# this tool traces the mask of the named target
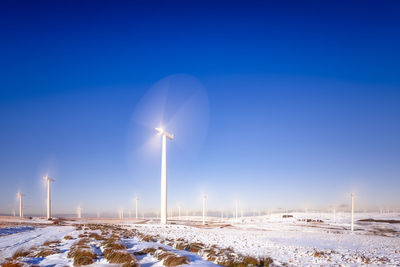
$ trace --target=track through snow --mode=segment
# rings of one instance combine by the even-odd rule
[[[35,228],[30,231],[21,232],[5,236],[0,237],[0,262],[6,258],[11,257],[14,252],[19,248],[28,249],[33,246],[38,246],[46,241],[50,241],[62,239],[66,234],[70,233],[75,230],[75,227],[69,226],[51,226],[47,227],[43,227]]]

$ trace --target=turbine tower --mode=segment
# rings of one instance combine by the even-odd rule
[[[19,214],[20,212],[20,217],[21,217],[25,216],[23,214],[23,204],[22,197],[26,195],[24,194],[23,194],[19,192],[18,193],[20,207],[20,211]]]
[[[136,219],[138,219],[138,202],[139,198],[137,197],[135,198],[136,206]]]
[[[81,205],[78,205],[77,210],[77,217],[80,218],[81,218]]]
[[[238,221],[238,202],[236,199],[235,204],[235,220]]]
[[[351,230],[353,233],[354,229],[354,198],[355,196],[353,192],[351,195]]]
[[[161,174],[161,224],[166,224],[167,222],[167,171],[166,150],[166,138],[173,140],[175,136],[165,131],[164,129],[160,128],[155,128],[155,129],[158,133],[158,134],[162,136],[162,153]]]
[[[55,179],[50,178],[47,176],[46,176],[43,178],[46,182],[47,180],[47,219],[51,219],[51,195],[50,186],[50,182],[55,181]]]
[[[202,196],[203,200],[203,212],[202,225],[205,225],[206,207],[206,200],[207,196],[205,195]]]

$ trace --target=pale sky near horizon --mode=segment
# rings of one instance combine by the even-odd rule
[[[151,124],[169,124],[177,138],[168,143],[168,204],[176,210],[179,202],[184,210],[201,209],[201,194],[208,194],[208,209],[232,211],[237,198],[245,210],[276,208],[321,208],[350,203],[350,192],[356,192],[358,208],[400,207],[400,65],[399,4],[395,2],[360,1],[347,1],[341,5],[336,2],[280,3],[265,1],[216,3],[203,1],[157,3],[153,2],[77,3],[65,1],[15,4],[12,0],[0,4],[0,195],[0,214],[9,214],[17,207],[16,194],[20,189],[25,195],[25,214],[45,214],[45,188],[40,178],[47,173],[57,180],[52,184],[54,213],[74,213],[78,204],[82,204],[83,212],[117,212],[118,208],[134,209],[134,196],[139,196],[141,210],[154,211],[159,208],[161,146]],[[179,77],[166,92],[158,82],[167,77]]]

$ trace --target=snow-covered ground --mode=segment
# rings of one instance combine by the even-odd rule
[[[190,266],[218,266],[214,263],[206,260],[206,256],[202,252],[212,247],[221,249],[230,248],[238,255],[260,258],[271,257],[275,265],[309,266],[318,265],[336,265],[355,266],[367,263],[375,265],[387,265],[400,266],[400,224],[384,222],[359,222],[358,220],[371,218],[377,220],[400,220],[399,214],[357,213],[356,217],[355,232],[350,231],[350,218],[348,213],[311,213],[289,213],[294,217],[283,218],[282,214],[275,214],[264,216],[247,217],[237,220],[230,219],[208,218],[208,225],[202,226],[199,217],[186,217],[181,220],[174,220],[168,225],[159,225],[156,220],[141,221],[137,223],[131,220],[82,220],[78,223],[102,223],[106,225],[120,225],[123,230],[133,234],[120,240],[125,246],[128,252],[135,256],[141,266],[163,266],[163,261],[158,259],[157,254],[146,254],[140,253],[143,249],[156,248],[187,258]],[[37,224],[18,225],[0,228],[0,262],[12,256],[17,249],[41,246],[45,241],[60,240],[53,248],[57,248],[57,253],[40,259],[24,258],[20,261],[41,266],[73,266],[73,260],[66,257],[72,246],[78,239],[80,234],[94,232],[100,233],[99,230],[76,230],[74,225],[76,221],[66,221],[64,226],[45,225],[40,224],[40,220],[36,220]],[[92,240],[90,245],[99,256],[95,262],[94,266],[105,266],[110,265],[102,255],[103,249],[100,241]],[[204,244],[203,250],[196,252],[191,252],[175,246],[180,242]],[[144,240],[143,235],[153,236],[155,240]],[[62,239],[66,235],[73,236],[72,240]]]
[[[173,239],[183,238],[192,242],[199,242],[210,245],[216,245],[220,247],[230,247],[239,253],[256,257],[268,256],[273,258],[276,264],[310,265],[327,264],[335,264],[356,265],[367,262],[376,264],[395,265],[400,265],[400,223],[395,224],[370,222],[358,222],[357,220],[370,218],[382,220],[400,220],[400,216],[396,214],[358,213],[355,217],[355,230],[353,234],[350,230],[350,218],[349,213],[288,213],[293,217],[283,218],[283,214],[273,214],[269,216],[261,216],[249,217],[237,220],[231,219],[222,220],[214,218],[214,223],[205,228],[188,225],[175,225],[161,226],[157,224],[145,224],[132,226],[141,232],[152,235],[158,235],[164,238]],[[190,217],[194,221],[200,221],[201,218]],[[217,222],[221,223],[219,228]]]

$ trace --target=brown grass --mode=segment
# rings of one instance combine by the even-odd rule
[[[172,256],[175,255],[171,252],[167,251],[163,249],[164,250],[161,250],[157,251],[156,256],[158,260],[162,260],[168,257],[168,256]]]
[[[187,250],[189,249],[189,245],[187,243],[183,242],[178,242],[174,244],[174,247],[179,250]]]
[[[71,237],[73,236],[67,235],[63,237],[65,238],[63,239],[70,240],[75,238]]]
[[[90,233],[89,236],[89,238],[93,238],[99,241],[106,239],[100,235],[96,233]]]
[[[132,255],[125,251],[118,250],[106,249],[103,254],[104,254],[104,256],[108,261],[110,263],[122,264],[123,263],[136,263],[136,260]]]
[[[147,249],[143,249],[139,252],[142,252],[144,254],[153,254],[155,253],[157,249],[155,248],[145,248]]]
[[[102,243],[103,246],[107,249],[117,250],[126,249],[126,247],[122,244],[113,239],[109,239]]]
[[[74,258],[76,254],[79,250],[85,249],[87,250],[91,250],[91,246],[87,244],[91,241],[89,239],[85,238],[79,240],[72,245],[67,255],[67,258]]]
[[[73,265],[76,266],[88,265],[93,263],[96,258],[97,260],[97,256],[93,251],[86,249],[77,249],[74,254],[74,258],[73,256],[74,261]]]
[[[48,256],[51,255],[56,254],[61,252],[60,250],[56,249],[45,248],[43,249],[37,253],[36,252],[35,257],[43,258]]]
[[[370,258],[369,258],[365,256],[361,256],[361,258],[362,262],[366,264],[370,264],[371,262]]]
[[[263,266],[269,266],[273,264],[273,262],[272,258],[268,257],[260,259],[260,265]]]
[[[56,241],[46,241],[41,245],[46,246],[48,246],[58,244],[61,242],[58,240],[54,240]]]
[[[152,236],[148,235],[144,235],[140,238],[142,238],[142,241],[149,242],[155,242],[156,241]]]
[[[187,258],[183,256],[173,255],[171,255],[164,259],[163,264],[166,266],[177,266],[185,264],[188,264],[189,262]]]
[[[126,263],[122,264],[122,267],[139,267],[140,265],[138,263],[134,262],[128,262],[130,263]]]
[[[13,261],[8,261],[4,263],[0,266],[5,267],[22,267],[23,265],[22,263]]]
[[[218,265],[225,266],[233,266],[234,261],[231,259],[218,259],[217,262]]]
[[[191,252],[197,253],[198,252],[202,249],[204,248],[204,244],[200,243],[192,243],[190,244],[189,245],[188,251],[189,250]]]
[[[29,255],[30,253],[29,251],[22,248],[19,248],[17,251],[16,250],[12,256],[12,259],[16,259],[21,257],[25,257]]]
[[[324,257],[325,256],[325,252],[321,251],[315,251],[313,254],[314,257]]]

